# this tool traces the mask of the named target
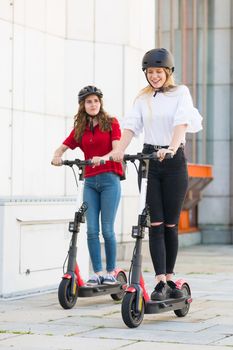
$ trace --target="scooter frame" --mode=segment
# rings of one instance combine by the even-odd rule
[[[87,202],[83,202],[79,209],[75,214],[73,222],[69,222],[69,230],[72,234],[68,253],[64,263],[63,270],[68,258],[66,273],[65,271],[58,289],[58,297],[60,305],[65,309],[71,309],[76,303],[78,297],[90,297],[110,294],[113,300],[119,301],[123,298],[125,290],[127,286],[127,278],[125,273],[122,269],[118,268],[115,269],[115,277],[119,283],[114,285],[106,285],[90,286],[85,283],[81,276],[80,270],[76,259],[77,253],[77,240],[80,229],[80,224],[85,222],[85,213],[88,208]],[[71,161],[67,160],[63,161],[63,165],[71,166],[76,165],[79,169],[79,180],[83,182],[83,174],[85,166],[92,164],[90,160],[83,161],[78,159]],[[74,170],[73,171],[75,176],[76,184],[78,184]]]
[[[152,158],[156,162],[156,152],[149,154],[139,153],[135,155],[124,155],[124,161],[134,162],[138,160],[140,164],[141,180],[139,185],[140,189],[139,204],[138,221],[137,225],[132,227],[132,237],[136,239],[129,276],[129,285],[126,290],[123,298],[121,312],[124,323],[130,328],[138,327],[141,323],[145,314],[160,313],[173,310],[177,317],[184,317],[188,313],[190,305],[192,301],[191,294],[191,290],[188,284],[184,279],[180,279],[175,282],[177,287],[183,291],[183,297],[178,299],[168,299],[161,301],[155,301],[151,300],[147,292],[141,270],[142,264],[142,240],[145,235],[145,228],[150,227],[150,223],[149,210],[146,204],[146,199],[148,176],[149,166],[149,162]],[[166,159],[172,156],[166,155]]]

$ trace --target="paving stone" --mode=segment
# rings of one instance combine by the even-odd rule
[[[166,331],[160,330],[161,331],[153,330],[146,330],[143,324],[140,328],[136,329],[116,329],[113,335],[112,329],[106,328],[102,329],[98,329],[82,334],[83,337],[92,338],[99,338],[120,339],[124,339],[142,341],[163,342],[172,343],[195,344],[207,345],[223,339],[224,337],[223,335],[217,334],[214,332],[209,332],[208,330],[204,330],[201,332],[195,333],[195,337],[193,332],[183,332],[181,327],[179,332]]]
[[[222,345],[229,347],[233,347],[233,334],[230,336],[228,336],[223,339],[216,342],[215,343],[215,344]]]
[[[114,340],[113,338],[110,342],[108,339],[88,339],[88,344],[86,338],[78,338],[74,336],[64,337],[60,336],[32,335],[21,335],[21,336],[9,338],[1,342],[0,347],[1,349],[32,350],[68,350],[72,349],[85,350],[89,349],[102,350],[112,350],[119,349],[124,346],[133,342],[124,340]]]

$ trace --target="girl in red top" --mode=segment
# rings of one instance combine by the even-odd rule
[[[103,110],[102,91],[94,86],[86,86],[78,94],[79,106],[78,112],[74,118],[74,127],[70,134],[59,148],[55,151],[52,164],[57,166],[61,165],[63,153],[69,148],[73,150],[78,147],[83,151],[86,160],[91,159],[96,166],[86,166],[85,170],[84,195],[84,201],[88,202],[87,219],[87,242],[93,268],[95,274],[86,282],[90,285],[109,284],[113,284],[117,282],[114,276],[114,272],[116,261],[116,241],[114,229],[114,223],[121,193],[120,178],[123,174],[122,163],[108,161],[104,164],[99,165],[99,161],[103,155],[110,157],[111,153],[116,147],[121,137],[121,132],[117,119],[111,117]],[[99,233],[100,229],[99,220],[101,212],[101,225],[105,248],[106,260],[106,275],[103,274]]]

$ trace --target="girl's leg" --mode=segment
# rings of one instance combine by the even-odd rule
[[[152,261],[156,276],[156,281],[159,282],[160,280],[165,281],[166,281],[165,275],[166,273],[166,254],[164,236],[164,227],[163,222],[159,222],[157,223],[153,222],[152,225],[149,230],[149,245],[150,253]]]
[[[161,189],[161,185],[159,177],[156,173],[156,169],[157,165],[155,162],[151,162],[149,170],[148,184],[147,195],[147,204],[149,208],[151,222],[151,226],[149,230],[149,243],[150,253],[152,261],[156,276],[156,281],[166,280],[165,276],[166,272],[166,255],[164,234],[163,213],[162,194]]]
[[[178,225],[165,225],[165,231],[164,229],[165,237],[166,257],[166,279],[168,280],[172,279],[173,273],[178,251]]]
[[[99,224],[100,202],[100,195],[96,189],[95,182],[95,177],[91,178],[87,178],[85,181],[84,192],[84,199],[88,204],[88,209],[86,214],[87,222],[87,240],[89,252],[94,272],[101,274],[102,270],[101,249],[99,237]]]
[[[178,249],[178,224],[180,215],[182,208],[183,203],[186,193],[188,185],[188,177],[186,161],[184,155],[183,150],[180,149],[175,157],[171,160],[167,160],[167,166],[163,180],[162,185],[163,196],[164,218],[164,222],[165,228],[164,233],[165,237],[166,257],[166,269],[167,279],[171,279],[172,273],[173,275]],[[172,165],[170,165],[169,161],[173,161]]]
[[[119,204],[121,192],[120,180],[118,176],[112,173],[104,173],[98,178],[101,182],[101,216],[102,232],[104,240],[105,251],[106,257],[106,269],[108,273],[112,273],[116,266],[116,239],[114,229],[114,224],[118,206]]]
[[[167,292],[168,288],[166,284],[166,252],[164,232],[163,213],[163,208],[161,186],[161,180],[158,174],[157,164],[155,162],[150,164],[150,169],[148,181],[147,199],[147,203],[149,207],[151,222],[151,226],[149,230],[149,243],[150,253],[155,272],[156,285],[153,292],[151,294],[151,299],[157,301],[165,300],[167,297]]]

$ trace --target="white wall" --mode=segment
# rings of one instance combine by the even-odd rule
[[[84,0],[1,0],[0,5],[0,46],[1,50],[0,61],[0,128],[1,132],[0,145],[2,151],[1,168],[0,195],[2,202],[0,233],[1,241],[5,242],[11,226],[15,228],[11,233],[13,240],[19,244],[16,250],[20,248],[20,235],[27,237],[30,233],[38,238],[40,226],[35,218],[33,225],[24,231],[20,230],[17,219],[19,213],[23,217],[35,209],[38,200],[47,203],[51,198],[54,204],[50,203],[50,216],[57,211],[56,197],[76,194],[76,190],[70,169],[56,168],[49,165],[55,148],[59,146],[71,129],[74,115],[77,110],[77,93],[84,85],[95,84],[103,90],[106,110],[118,117],[121,123],[126,110],[130,107],[137,92],[145,83],[141,68],[141,59],[144,52],[154,46],[154,0]],[[18,268],[9,246],[2,244],[1,249],[1,258],[5,259],[0,270],[0,294],[4,295],[29,289],[45,286],[45,280],[49,288],[49,281],[45,266],[36,283],[32,278],[30,283],[23,284]],[[129,239],[128,233],[136,215],[135,174],[130,168],[127,183],[122,183],[123,195],[117,218],[116,227],[118,239]],[[9,282],[6,273],[9,264],[14,264],[15,278]],[[128,151],[135,152],[141,147],[141,140],[135,140]],[[54,238],[53,233],[57,228],[56,224],[50,226],[50,236],[47,243],[52,245]],[[25,238],[24,250],[31,249],[31,240]],[[66,156],[74,158],[82,154],[69,151]],[[39,205],[34,215],[41,217],[43,210]],[[38,241],[38,251],[43,251],[44,240]],[[57,256],[52,254],[50,258],[56,260]],[[64,200],[64,208],[70,207]],[[3,204],[9,202],[10,198],[11,206]],[[10,217],[5,211],[12,213]],[[68,215],[72,220],[72,212]],[[64,256],[60,256],[61,264]]]

